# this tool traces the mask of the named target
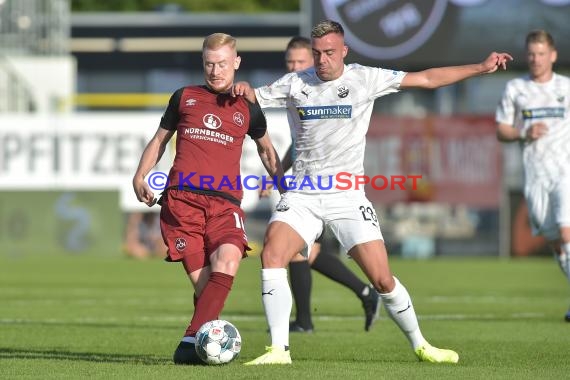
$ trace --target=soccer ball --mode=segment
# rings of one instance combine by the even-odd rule
[[[241,337],[236,327],[230,322],[223,320],[215,320],[207,322],[201,326],[196,335],[196,351],[199,357],[206,363],[215,365],[228,363],[237,358],[241,349]]]

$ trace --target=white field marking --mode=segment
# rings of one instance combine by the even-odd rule
[[[63,298],[44,298],[44,297],[33,299],[14,299],[2,301],[4,305],[58,305],[63,303],[67,305],[160,305],[164,305],[164,301],[159,298],[146,297],[136,298],[131,297],[127,299],[118,296],[115,298],[68,298],[66,293]],[[544,296],[536,297],[488,296],[430,296],[428,297],[415,297],[415,303],[423,302],[441,304],[526,304],[532,301],[534,303],[544,301],[549,298]],[[170,298],[167,303],[177,305],[189,305],[189,299],[184,297]]]
[[[487,320],[501,319],[508,318],[516,320],[533,319],[537,319],[544,318],[546,314],[542,313],[525,312],[523,313],[513,313],[504,315],[496,314],[442,314],[419,316],[418,317],[419,320],[478,320],[482,319]]]
[[[2,301],[3,305],[58,305],[65,304],[66,306],[71,305],[83,305],[81,306],[90,305],[157,305],[164,306],[164,301],[157,298],[153,299],[138,298],[131,298],[127,299],[121,298],[110,299],[106,298],[65,298],[43,298],[18,300],[20,299],[6,300]],[[190,303],[189,299],[179,298],[177,299],[169,299],[167,303],[178,305],[189,305]]]
[[[528,303],[530,299],[536,298],[541,300],[545,298],[542,296],[538,297],[528,297],[496,296],[488,295],[490,296],[433,296],[421,298],[421,300],[430,302],[435,303],[442,303],[458,304],[462,303],[469,304],[475,303],[508,304],[513,304]]]
[[[86,300],[90,299],[97,300],[109,300],[109,302],[118,302],[122,304],[131,300],[136,303],[146,303],[150,300],[156,300],[157,303],[164,304],[163,294],[159,292],[146,292],[144,296],[135,297],[140,293],[135,289],[117,289],[110,293],[104,293],[98,288],[54,288],[49,292],[60,294],[60,298],[48,298],[44,297],[46,293],[46,289],[24,289],[20,287],[2,287],[0,295],[3,297],[7,296],[18,297],[39,297],[34,299],[12,300],[4,300],[1,302],[10,302],[14,301],[27,302],[32,302],[52,299],[57,302],[62,300],[67,301],[74,301],[76,297],[81,297],[80,300]],[[188,293],[188,297],[177,297],[169,298],[169,302],[178,304],[187,303],[192,304],[192,293]],[[93,298],[92,294],[100,294],[101,298]],[[122,297],[130,297],[127,301]]]
[[[33,323],[52,324],[79,323],[92,323],[96,324],[113,323],[131,323],[136,326],[137,322],[178,323],[187,323],[190,316],[180,316],[138,316],[132,319],[126,318],[95,318],[91,317],[85,318],[61,319],[57,318],[39,319],[13,318],[0,318],[0,324],[29,324]],[[418,315],[418,319],[423,320],[488,320],[509,318],[514,320],[537,319],[543,318],[547,315],[543,313],[527,312],[504,314],[494,314],[490,313],[482,314],[444,314]],[[226,314],[220,318],[235,321],[252,321],[256,322],[265,321],[264,315],[238,315]],[[335,321],[362,320],[363,316],[342,316],[321,315],[317,316],[313,316],[313,320],[326,321]],[[389,319],[385,316],[381,316],[380,319]]]

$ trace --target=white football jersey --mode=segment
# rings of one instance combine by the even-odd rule
[[[514,79],[508,82],[501,101],[498,106],[496,113],[496,122],[511,125],[521,131],[528,129],[533,123],[542,122],[547,125],[548,131],[546,135],[532,142],[522,142],[524,171],[526,186],[539,181],[548,186],[558,180],[562,175],[570,171],[570,78],[554,73],[552,79],[545,83],[538,83],[531,80],[529,76]]]
[[[291,191],[315,193],[337,191],[335,176],[340,173],[348,173],[352,175],[364,175],[364,164],[365,138],[368,128],[375,98],[399,91],[400,84],[406,72],[364,66],[357,64],[344,65],[344,73],[334,81],[323,81],[318,78],[313,67],[301,72],[287,74],[271,84],[255,90],[261,108],[278,107],[287,107],[289,111],[295,152],[295,161],[293,165],[293,175],[295,179]]]

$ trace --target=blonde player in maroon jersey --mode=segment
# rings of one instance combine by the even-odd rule
[[[138,199],[151,207],[157,201],[145,177],[160,159],[170,138],[177,132],[176,153],[169,175],[168,184],[159,202],[162,206],[161,213],[161,229],[164,241],[168,248],[166,261],[181,262],[194,287],[194,314],[172,358],[176,364],[202,364],[195,351],[195,334],[202,324],[210,320],[218,319],[230,291],[241,260],[249,249],[244,226],[244,213],[240,207],[242,192],[240,180],[240,160],[244,139],[247,134],[256,142],[259,155],[268,173],[272,176],[284,176],[280,160],[266,131],[266,120],[258,104],[250,102],[243,97],[232,97],[229,93],[234,83],[235,71],[239,68],[240,58],[237,54],[236,39],[227,34],[215,33],[205,38],[203,45],[203,62],[205,85],[183,87],[174,92],[155,135],[145,148],[133,181],[134,189]]]

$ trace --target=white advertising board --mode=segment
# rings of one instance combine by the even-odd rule
[[[0,190],[120,190],[120,207],[126,211],[149,211],[148,207],[138,202],[132,189],[131,181],[144,148],[157,129],[162,114],[155,112],[98,112],[61,115],[44,115],[32,116],[9,115],[0,117]],[[267,116],[270,133],[279,152],[282,156],[291,142],[286,116],[281,112],[268,112]],[[255,145],[249,137],[244,145],[242,168],[243,173],[263,175],[265,171],[259,160]],[[168,173],[174,156],[173,139],[170,147],[154,170]],[[244,195],[244,207],[251,209],[257,204],[257,194],[249,194]]]

